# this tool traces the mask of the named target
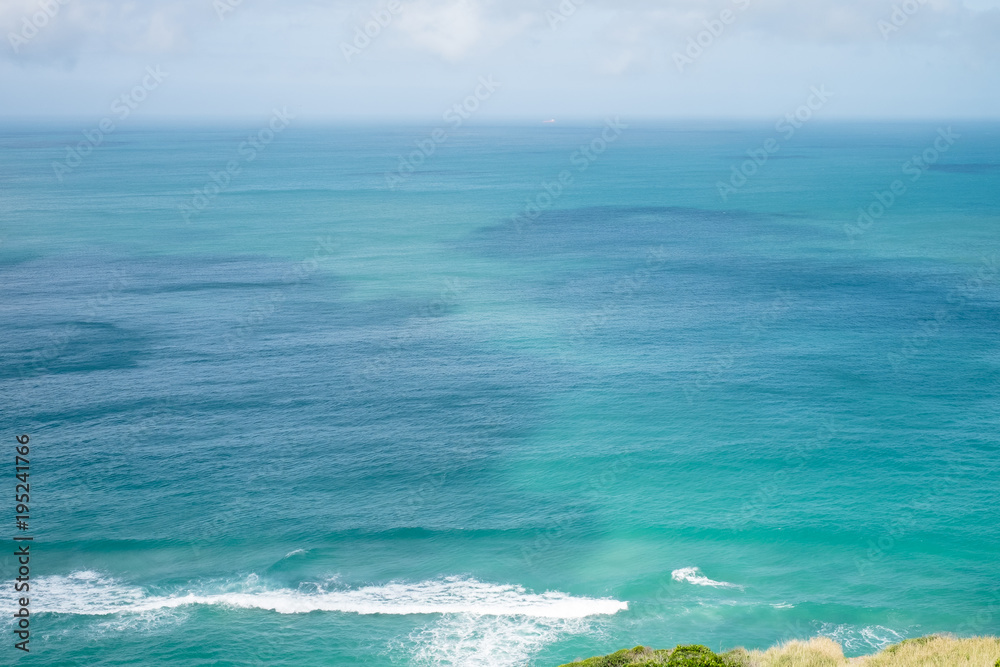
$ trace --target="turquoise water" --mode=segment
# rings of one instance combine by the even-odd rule
[[[240,145],[262,122],[241,127],[176,126],[119,129],[58,181],[51,166],[82,138],[79,126],[8,125],[0,135],[3,425],[7,461],[21,432],[31,436],[31,654],[14,650],[11,620],[4,627],[3,662],[55,665],[177,664],[550,666],[636,644],[764,647],[794,637],[829,634],[856,656],[905,637],[938,632],[1000,633],[998,454],[1000,415],[1000,125],[953,123],[957,138],[923,167],[910,166],[950,124],[808,125],[787,139],[767,124],[630,125],[598,155],[577,152],[602,135],[602,126],[449,128],[447,140],[392,189],[386,178],[430,127],[316,127],[294,122],[248,160]],[[781,147],[723,200],[718,189],[770,137]],[[905,189],[882,214],[858,228],[856,219],[899,179]],[[3,558],[4,605],[13,611],[14,558]],[[217,193],[209,183],[232,159],[238,170]]]

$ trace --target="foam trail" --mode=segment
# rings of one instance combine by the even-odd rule
[[[613,614],[628,608],[627,603],[616,600],[576,597],[560,592],[531,593],[517,585],[484,583],[474,579],[454,577],[415,583],[398,582],[352,589],[327,589],[328,584],[315,585],[307,589],[268,589],[253,574],[244,581],[225,585],[205,585],[199,590],[181,590],[165,595],[156,595],[93,571],[83,571],[64,576],[43,577],[32,585],[39,601],[38,611],[82,615],[103,615],[121,613],[139,613],[201,604],[262,609],[288,614],[322,611],[364,614],[469,614],[481,616],[520,616],[533,618],[572,619]]]
[[[868,651],[873,650],[880,650],[891,644],[897,643],[905,639],[906,635],[884,626],[876,625],[862,627],[844,624],[834,624],[826,623],[821,626],[818,634],[829,637],[840,644],[846,649],[851,651],[858,650]]]
[[[735,588],[741,590],[745,589],[741,585],[725,582],[715,581],[703,575],[699,568],[695,567],[686,567],[672,571],[671,576],[674,581],[690,583],[694,585],[727,588]]]
[[[510,617],[485,617],[466,615],[445,616],[441,621],[412,634],[409,638],[413,646],[411,664],[421,667],[521,667],[530,663],[533,656],[547,645],[568,634],[580,634],[588,631],[591,621],[587,619],[561,619]]]

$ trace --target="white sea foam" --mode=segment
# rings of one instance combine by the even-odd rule
[[[741,585],[713,580],[703,575],[699,568],[695,567],[686,567],[672,571],[671,576],[674,581],[690,583],[694,585],[725,588],[735,588],[741,590],[745,589]]]
[[[84,615],[103,615],[121,613],[141,613],[161,609],[174,609],[191,605],[215,605],[270,610],[285,614],[325,611],[362,614],[469,614],[483,616],[518,616],[555,619],[575,619],[598,615],[608,615],[627,609],[627,603],[616,600],[576,597],[560,592],[531,593],[519,586],[487,583],[468,578],[453,577],[415,583],[397,582],[374,586],[332,589],[330,584],[317,584],[297,589],[275,589],[264,586],[254,574],[242,581],[225,584],[209,583],[164,594],[157,594],[93,571],[83,571],[64,576],[43,577],[33,583],[32,589],[38,601],[37,611]]]
[[[345,588],[335,580],[303,585],[299,589],[269,588],[255,574],[238,581],[202,583],[170,592],[151,591],[94,571],[79,571],[63,576],[42,577],[32,583],[33,598],[38,600],[37,612],[111,617],[97,625],[99,631],[146,631],[160,624],[182,622],[188,605],[214,605],[271,610],[285,614],[325,611],[364,614],[436,614],[440,616],[397,647],[412,655],[413,664],[430,666],[513,667],[528,664],[535,652],[564,635],[589,631],[596,617],[614,614],[627,608],[627,603],[615,600],[571,596],[560,592],[532,593],[517,585],[490,584],[469,578],[453,577],[415,583],[393,582],[386,585]]]
[[[880,650],[891,644],[897,643],[905,639],[906,635],[892,629],[880,625],[864,626],[857,626],[845,624],[834,624],[826,623],[821,626],[819,634],[828,637],[841,644],[845,650],[852,651],[860,650],[867,652],[871,650]]]
[[[174,626],[186,621],[189,616],[188,611],[183,609],[158,609],[140,613],[118,614],[102,618],[102,620],[91,627],[91,631],[96,635],[107,634],[117,634],[125,632],[144,633],[153,632]]]
[[[149,598],[142,588],[125,584],[118,580],[94,571],[75,571],[65,576],[57,575],[41,577],[31,582],[32,602],[38,612],[52,612],[81,615],[97,615],[110,614],[128,609],[143,610],[141,607]]]
[[[590,631],[591,619],[567,619],[494,616],[490,617],[471,615],[448,615],[437,622],[409,636],[411,664],[423,667],[453,666],[470,667],[517,667],[529,664],[536,653],[562,636]]]

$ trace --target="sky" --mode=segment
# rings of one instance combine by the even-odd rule
[[[1000,118],[1000,0],[329,0],[0,0],[0,117],[101,117],[122,97],[146,117],[218,118],[259,116],[278,108],[308,119],[419,119],[439,117],[455,104],[474,106],[477,120],[588,119],[618,114],[634,118],[738,118],[779,117],[807,102],[815,86],[831,93],[823,114],[832,119]]]

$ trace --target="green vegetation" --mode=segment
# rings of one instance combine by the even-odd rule
[[[961,639],[945,635],[934,635],[909,640],[890,646],[877,654],[855,658],[845,658],[841,646],[824,636],[807,641],[793,641],[762,651],[748,651],[742,648],[718,654],[701,645],[679,646],[672,649],[656,650],[641,646],[569,664],[561,667],[1000,667],[1000,639],[992,637]]]
[[[748,664],[744,658],[749,654],[742,648],[719,656],[706,647],[698,645],[687,646],[679,646],[671,650],[655,650],[641,646],[623,650],[607,656],[597,657],[563,666],[564,667],[741,667]]]

